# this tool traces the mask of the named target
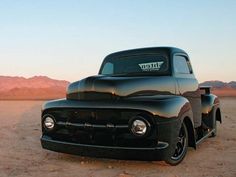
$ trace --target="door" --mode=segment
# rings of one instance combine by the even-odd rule
[[[183,54],[175,54],[173,58],[173,60],[174,74],[177,82],[179,94],[183,96],[188,99],[191,105],[193,113],[194,126],[195,128],[201,126],[201,119],[202,121],[201,114],[201,95],[199,87],[198,82],[193,73],[191,65],[189,60],[187,56]]]

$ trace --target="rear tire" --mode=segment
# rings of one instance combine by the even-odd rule
[[[211,135],[211,137],[216,137],[217,133],[217,126],[216,113],[213,118],[213,130],[214,130]]]
[[[166,160],[166,164],[167,163],[173,166],[179,164],[184,158],[187,152],[188,144],[188,133],[187,128],[184,122],[183,123],[180,130],[178,137],[178,142],[177,142],[175,151],[173,155]]]

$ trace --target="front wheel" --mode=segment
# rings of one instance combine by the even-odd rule
[[[167,163],[171,165],[176,165],[180,163],[184,158],[187,152],[188,144],[188,133],[187,128],[184,122],[183,123],[180,130],[178,137],[178,139],[175,150],[173,155],[166,160]]]

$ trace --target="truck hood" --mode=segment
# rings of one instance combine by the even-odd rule
[[[67,99],[80,100],[99,100],[110,99],[130,97],[134,96],[159,95],[172,95],[176,93],[176,86],[175,81],[173,77],[167,76],[141,76],[123,77],[98,75],[96,76],[92,76],[76,82],[70,84],[67,90]]]

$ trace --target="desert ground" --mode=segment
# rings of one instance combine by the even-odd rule
[[[106,159],[99,159],[83,157],[53,152],[42,149],[40,143],[41,128],[40,127],[40,111],[43,101],[0,101],[0,177],[25,177],[29,176],[38,177],[86,177],[121,177],[142,176],[149,177],[153,176],[170,177],[208,177],[236,177],[236,98],[222,98],[221,101],[223,116],[223,124],[218,124],[218,135],[214,138],[209,138],[198,146],[196,151],[190,147],[186,157],[182,163],[177,166],[170,166],[162,162],[127,161]]]

